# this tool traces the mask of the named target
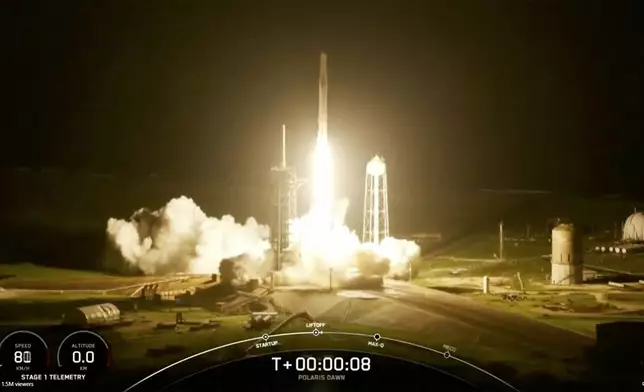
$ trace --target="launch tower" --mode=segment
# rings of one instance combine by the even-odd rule
[[[378,244],[385,238],[389,236],[389,225],[386,166],[384,159],[378,156],[374,156],[368,163],[366,167],[365,192],[363,222],[363,233],[362,242]]]
[[[273,228],[271,231],[271,240],[273,248],[276,252],[277,256],[277,262],[276,269],[281,269],[282,253],[290,247],[293,235],[292,228],[292,222],[297,216],[297,191],[304,181],[298,180],[296,172],[294,168],[287,165],[286,158],[286,128],[284,124],[282,127],[282,159],[280,165],[272,168],[274,173],[275,193],[275,201],[276,207]]]

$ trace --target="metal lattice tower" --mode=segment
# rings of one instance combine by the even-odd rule
[[[295,169],[286,165],[286,129],[284,125],[282,128],[282,161],[280,165],[271,169],[275,172],[275,198],[276,212],[273,226],[276,230],[272,230],[271,241],[274,249],[277,253],[277,269],[281,269],[281,254],[290,247],[293,236],[292,223],[297,216],[297,192],[299,188],[304,182],[298,179]]]
[[[389,236],[389,226],[388,205],[386,165],[384,159],[378,156],[374,156],[368,163],[366,167],[365,192],[363,220],[363,234],[362,239],[363,243],[373,243],[378,244],[385,238]]]

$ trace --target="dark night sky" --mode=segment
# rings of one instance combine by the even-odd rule
[[[266,175],[268,166],[278,160],[280,127],[285,122],[290,129],[289,152],[302,171],[316,131],[318,55],[323,50],[329,54],[329,131],[337,156],[341,183],[361,185],[366,158],[375,153],[382,153],[389,163],[390,181],[409,190],[441,186],[585,189],[593,185],[612,191],[636,190],[641,182],[644,93],[644,1],[479,1],[409,2],[403,1],[325,2],[108,0],[104,1],[13,1],[2,1],[2,166],[45,166],[115,173],[155,173],[221,181],[253,182]]]

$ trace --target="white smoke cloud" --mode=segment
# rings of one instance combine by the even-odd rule
[[[129,220],[110,218],[107,224],[108,237],[118,252],[126,270],[139,270],[149,275],[183,272],[188,273],[221,273],[222,260],[231,261],[225,269],[232,280],[242,283],[249,278],[263,278],[272,267],[272,261],[270,257],[269,228],[250,218],[243,225],[227,214],[220,219],[209,217],[189,198],[183,196],[172,200],[164,207],[155,212],[145,209],[137,210]],[[343,223],[349,203],[345,200],[336,206],[329,228],[321,228],[314,211],[293,221],[294,237],[290,252],[283,256],[282,283],[327,285],[331,269],[337,282],[341,283],[360,276],[366,277],[373,276],[400,278],[408,277],[410,263],[420,255],[420,246],[410,241],[386,237],[380,244],[361,243],[358,236]]]
[[[291,247],[293,254],[288,257],[289,261],[281,271],[282,279],[288,283],[299,284],[309,283],[325,286],[329,285],[329,273],[331,269],[339,283],[346,283],[355,278],[375,276],[397,278],[405,278],[409,276],[411,262],[419,257],[421,249],[415,242],[389,237],[384,239],[380,244],[362,243],[357,234],[346,226],[344,221],[349,204],[347,199],[336,204],[333,212],[330,227],[322,227],[320,218],[314,210],[292,222],[293,240]]]
[[[389,261],[390,267],[387,276],[394,278],[399,278],[408,276],[409,272],[409,263],[420,257],[421,248],[418,244],[412,241],[387,237],[377,246],[376,251],[380,256]]]
[[[189,198],[183,196],[172,200],[164,207],[154,212],[144,209],[137,211],[129,221],[112,218],[107,221],[107,236],[120,253],[125,263],[129,266],[151,275],[177,272],[198,273],[217,273],[222,260],[244,256],[247,263],[256,265],[248,270],[260,271],[261,264],[265,261],[264,253],[270,248],[268,240],[270,228],[258,224],[253,218],[249,218],[243,226],[228,214],[220,219],[209,217]]]

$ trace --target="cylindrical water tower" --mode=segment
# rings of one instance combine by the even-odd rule
[[[389,218],[388,211],[387,180],[386,165],[384,159],[378,156],[376,156],[367,163],[366,169],[365,192],[363,222],[363,242],[366,243],[380,244],[381,241],[389,236]]]
[[[583,282],[583,252],[580,239],[572,224],[561,224],[552,229],[552,245],[551,284],[564,285],[579,284]]]

